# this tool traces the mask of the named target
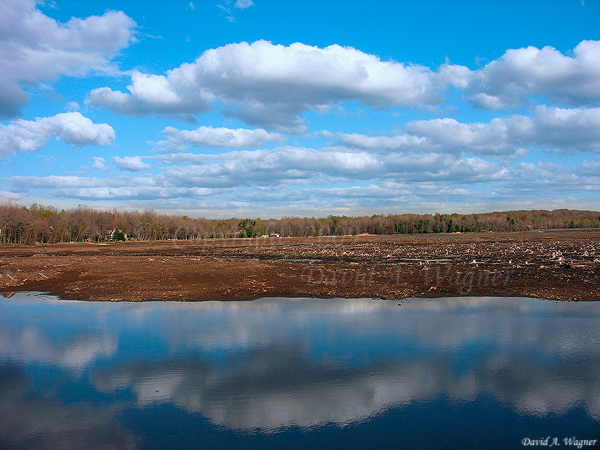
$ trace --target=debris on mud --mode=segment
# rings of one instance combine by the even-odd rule
[[[8,246],[0,248],[0,290],[6,293],[17,291],[42,291],[56,294],[65,299],[116,301],[178,300],[189,301],[212,300],[246,300],[264,297],[369,297],[387,299],[399,299],[411,297],[482,296],[520,296],[562,300],[600,300],[600,232],[568,232],[488,233],[455,234],[248,239],[217,239],[193,241],[166,241],[99,244],[63,244],[28,246]]]

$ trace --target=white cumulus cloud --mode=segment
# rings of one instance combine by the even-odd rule
[[[95,124],[88,118],[77,112],[69,112],[55,115],[51,117],[39,118],[34,121],[14,120],[8,125],[0,125],[0,158],[4,158],[9,155],[24,151],[35,151],[41,149],[52,136],[71,144],[79,146],[90,145],[106,145],[112,143],[115,138],[115,131],[109,124]]]
[[[377,56],[364,53],[353,48],[334,45],[322,48],[296,43],[289,46],[275,45],[265,41],[258,41],[251,44],[245,42],[233,44],[205,51],[194,63],[182,65],[162,75],[148,75],[134,72],[128,94],[105,87],[96,89],[90,93],[89,102],[93,107],[104,107],[116,113],[135,115],[164,115],[180,117],[204,112],[218,99],[224,107],[224,114],[237,117],[246,123],[263,127],[302,131],[305,125],[299,114],[344,101],[358,101],[375,108],[399,106],[420,107],[437,105],[441,102],[439,84],[432,71],[427,67],[380,60]]]
[[[145,163],[143,163],[140,156],[136,156],[132,157],[126,156],[122,158],[117,156],[112,157],[120,170],[131,171],[135,172],[149,169],[152,165]]]
[[[532,116],[515,115],[493,119],[488,123],[475,123],[465,124],[449,118],[410,122],[404,127],[404,131],[411,135],[423,138],[435,149],[449,151],[455,150],[486,155],[504,155],[513,153],[522,147],[544,147],[562,151],[581,150],[600,150],[600,108],[581,108],[567,109],[552,107],[538,106]]]
[[[502,166],[481,159],[431,153],[423,155],[410,153],[402,154],[392,153],[385,155],[362,152],[327,149],[318,150],[298,147],[284,147],[271,150],[233,151],[217,155],[205,155],[173,154],[160,157],[161,161],[172,163],[163,174],[175,186],[186,187],[227,188],[249,186],[274,186],[291,185],[306,186],[335,181],[350,182],[355,183],[362,180],[377,180],[430,181],[436,180],[457,181],[464,183],[485,182],[502,177]],[[172,164],[177,162],[186,164],[184,166]]]
[[[118,91],[114,91],[107,87],[98,88],[91,91],[88,103],[97,108],[104,107],[117,114],[128,115],[139,117],[150,115],[167,116],[190,122],[195,122],[193,114],[209,111],[212,96],[202,90],[197,90],[193,87],[171,83],[167,77],[155,75],[146,75],[134,70],[132,77],[132,84],[127,87],[129,94]]]
[[[101,157],[92,157],[93,161],[93,167],[96,169],[101,170],[105,170],[109,169],[105,166],[105,159]]]
[[[471,84],[465,89],[473,93],[471,101],[487,109],[493,110],[518,104],[522,101],[523,96],[531,94],[545,96],[553,101],[571,105],[597,105],[600,100],[600,41],[589,41],[583,41],[574,48],[572,56],[564,55],[553,47],[548,46],[541,49],[531,47],[509,50],[499,59],[491,62],[482,69],[469,75]]]
[[[19,114],[21,108],[27,104],[27,96],[22,89],[64,75],[80,75],[90,70],[114,70],[110,65],[110,58],[121,49],[127,47],[134,39],[135,22],[122,12],[109,11],[101,16],[92,16],[84,19],[72,18],[66,23],[60,23],[38,11],[35,0],[3,0],[0,5],[0,117],[13,117]]]
[[[177,151],[185,149],[189,146],[200,147],[225,148],[233,148],[252,147],[260,145],[267,141],[282,141],[282,135],[268,132],[263,129],[240,129],[216,128],[203,126],[193,130],[179,130],[173,127],[166,127],[162,132],[168,139],[157,142],[157,149],[163,151]]]
[[[583,203],[596,197],[600,187],[600,157],[573,165],[546,162],[510,164],[505,161],[490,162],[479,158],[445,154],[375,154],[334,150],[284,147],[272,150],[234,151],[217,155],[178,154],[158,155],[155,160],[165,163],[165,169],[157,175],[131,176],[126,174],[104,178],[69,176],[16,176],[5,178],[11,184],[10,191],[0,192],[0,197],[22,199],[23,195],[38,193],[50,198],[113,202],[119,200],[141,207],[195,208],[210,216],[250,214],[258,206],[271,214],[286,215],[293,211],[299,214],[325,214],[334,211],[355,214],[372,211],[372,207],[393,208],[399,205],[429,208],[450,207],[454,209],[467,202],[481,206],[495,204],[502,208],[521,206],[530,209],[533,197],[539,203],[565,208],[564,198],[572,197]]]
[[[151,75],[134,72],[128,94],[105,87],[96,89],[90,93],[89,103],[95,107],[103,107],[120,114],[170,116],[193,121],[193,115],[207,112],[218,100],[222,114],[237,118],[251,125],[291,132],[301,132],[306,129],[301,115],[309,110],[322,111],[345,101],[356,101],[373,108],[407,107],[412,108],[434,107],[442,103],[446,86],[453,86],[465,92],[470,101],[486,109],[518,106],[527,95],[541,95],[553,101],[572,106],[595,106],[600,100],[600,41],[582,41],[573,51],[573,56],[566,56],[552,47],[537,48],[533,47],[509,50],[503,56],[477,71],[461,66],[444,63],[435,71],[420,65],[386,61],[353,48],[334,45],[322,48],[296,43],[289,46],[275,45],[265,41],[257,41],[251,44],[244,42],[207,50],[193,63],[186,63],[162,75]]]
[[[452,118],[447,118],[409,122],[402,128],[403,134],[396,136],[370,136],[354,134],[323,132],[323,136],[328,139],[334,139],[332,145],[341,145],[346,147],[379,152],[392,151],[398,152],[417,151],[423,153],[467,153],[489,156],[506,156],[514,154],[524,147],[546,148],[563,152],[580,151],[600,151],[600,108],[574,108],[570,109],[541,106],[536,108],[532,116],[514,115],[493,119],[487,123],[462,123]]]

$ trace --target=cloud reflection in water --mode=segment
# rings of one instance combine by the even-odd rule
[[[460,298],[403,302],[400,308],[396,302],[367,300],[265,299],[253,302],[111,304],[45,301],[20,295],[1,301],[2,317],[17,316],[16,320],[0,320],[0,363],[25,365],[33,363],[52,365],[77,376],[85,370],[89,384],[100,395],[117,396],[124,392],[132,392],[132,407],[142,409],[166,403],[203,416],[214,424],[237,430],[275,431],[286,427],[312,428],[328,424],[345,425],[366,421],[391,409],[445,398],[457,405],[473,402],[482,395],[492,396],[498,402],[510,405],[517,413],[537,417],[565,414],[579,406],[600,423],[600,304],[565,304],[527,299]],[[56,319],[66,313],[82,316],[76,334],[65,331]],[[33,321],[27,319],[28,312],[42,308],[46,317]]]

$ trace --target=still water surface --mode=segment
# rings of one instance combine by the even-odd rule
[[[103,303],[64,301],[32,292],[0,300],[0,448],[296,448],[300,449],[475,448],[522,448],[523,439],[557,438],[565,449],[563,438],[600,439],[600,303],[564,303],[518,298],[460,298],[398,302],[363,299],[264,299],[252,302],[156,303]]]

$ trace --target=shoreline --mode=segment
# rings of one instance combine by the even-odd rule
[[[56,293],[44,291],[26,291],[19,290],[7,292],[0,292],[0,297],[6,299],[11,299],[18,295],[32,296],[38,298],[49,298],[53,301],[65,302],[102,303],[172,303],[189,304],[211,302],[224,303],[274,301],[287,300],[294,301],[298,300],[319,301],[377,301],[397,303],[399,307],[411,304],[411,302],[444,300],[449,301],[465,299],[506,300],[506,299],[535,301],[557,303],[555,304],[570,303],[591,304],[600,303],[600,300],[561,300],[536,297],[504,296],[481,296],[475,295],[423,297],[408,297],[396,299],[392,298],[370,297],[299,297],[267,296],[244,299],[214,299],[194,300],[194,301],[174,299],[170,300],[145,300],[141,301],[131,300],[86,300],[77,298],[73,299],[64,298]]]
[[[0,248],[0,292],[38,291],[69,300],[100,301],[159,301],[252,300],[264,297],[369,298],[393,299],[474,296],[539,298],[551,300],[600,301],[600,233],[591,231],[553,232],[481,233],[434,235],[353,236],[300,238],[238,239],[109,243],[81,243],[26,246],[8,246]]]

